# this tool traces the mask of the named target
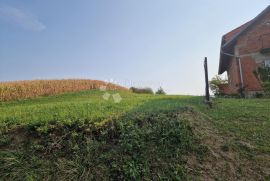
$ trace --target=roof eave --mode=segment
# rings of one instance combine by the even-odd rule
[[[229,46],[229,47],[222,46],[220,52],[220,56],[219,71],[218,70],[219,75],[224,73],[224,72],[228,70],[228,65],[230,60],[233,56],[234,52],[233,46]],[[230,54],[232,55],[229,55]]]
[[[238,37],[248,30],[253,24],[257,22],[260,18],[264,16],[264,14],[268,12],[269,10],[270,12],[270,5],[265,9],[258,15],[252,20],[249,22],[248,26],[246,26],[243,30],[238,33],[229,41],[224,44],[223,47],[226,48],[230,47],[232,45],[237,41]]]
[[[224,64],[223,66],[224,62],[224,56],[223,52],[225,41],[225,36],[223,36],[222,39],[220,49],[220,55],[219,64],[219,68],[218,73],[219,75],[225,72],[227,70],[224,70]]]
[[[222,54],[220,54],[219,67],[218,74],[220,75],[225,72],[223,70],[222,68],[222,64],[221,66],[222,62]]]

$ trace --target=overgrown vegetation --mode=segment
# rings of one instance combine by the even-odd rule
[[[209,83],[209,84],[211,90],[214,94],[215,95],[217,96],[223,94],[222,90],[220,90],[220,85],[225,84],[229,83],[228,82],[228,80],[226,79],[224,79],[220,76],[217,75],[213,77]]]
[[[150,88],[141,88],[131,87],[130,89],[133,93],[144,94],[154,94],[153,90]]]
[[[270,67],[266,66],[267,67],[258,67],[257,70],[254,71],[254,73],[258,80],[260,80],[263,88],[263,90],[266,96],[270,96]]]
[[[88,123],[80,124],[74,123],[68,126],[61,127],[54,125],[44,133],[40,133],[37,128],[32,128],[22,133],[31,139],[18,144],[14,150],[11,145],[8,151],[1,151],[0,162],[1,177],[10,180],[32,179],[35,180],[46,179],[61,180],[99,180],[110,179],[117,180],[158,179],[171,179],[178,180],[187,179],[187,171],[185,167],[186,161],[183,156],[190,152],[199,153],[199,150],[205,148],[199,146],[194,137],[188,122],[178,119],[177,116],[182,110],[174,112],[161,112],[157,114],[153,114],[145,115],[141,113],[132,114],[125,117],[114,120],[107,124],[98,127]],[[20,134],[20,131],[15,132]]]
[[[127,92],[120,92],[124,102],[117,104],[102,99],[102,91],[91,91],[72,94],[67,94],[54,97],[45,97],[33,100],[2,103],[0,110],[7,114],[0,116],[2,128],[0,146],[0,178],[7,180],[100,180],[108,179],[119,180],[158,179],[169,179],[180,180],[188,178],[185,155],[192,153],[200,157],[207,149],[201,145],[193,133],[188,120],[183,119],[179,116],[185,111],[191,109],[165,97],[157,99],[153,96],[132,94]],[[25,114],[12,115],[13,111],[28,113],[36,116],[25,118]],[[91,110],[88,115],[82,112]],[[76,105],[69,105],[77,100]],[[52,113],[55,117],[49,117]],[[42,109],[42,113],[38,114]]]

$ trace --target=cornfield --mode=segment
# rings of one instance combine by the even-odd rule
[[[85,90],[91,90],[98,89],[106,87],[106,90],[129,90],[121,86],[114,84],[96,80],[80,79],[66,79],[64,80],[42,80],[22,81],[4,82],[0,82],[0,102],[25,99],[32,98],[40,96],[44,96],[55,95],[60,93],[75,92]]]

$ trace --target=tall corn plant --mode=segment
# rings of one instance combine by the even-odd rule
[[[4,82],[0,83],[0,102],[5,101],[24,99],[37,97],[38,96],[46,96],[60,94],[58,93],[75,92],[85,90],[89,90],[98,89],[102,87],[106,87],[107,90],[128,90],[125,88],[117,85],[96,80],[76,79],[70,79],[68,80],[42,80],[26,81]]]

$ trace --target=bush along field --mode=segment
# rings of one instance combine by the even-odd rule
[[[148,94],[135,94],[128,91],[107,90],[109,91],[91,90],[37,98],[29,100],[9,101],[0,103],[0,180],[195,180],[268,180],[270,173],[270,126],[270,99],[253,99],[249,100],[237,99],[214,99],[213,109],[208,109],[203,103],[203,97],[154,95]]]

